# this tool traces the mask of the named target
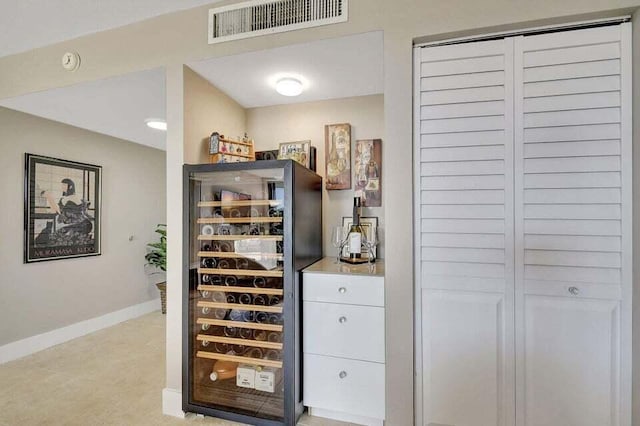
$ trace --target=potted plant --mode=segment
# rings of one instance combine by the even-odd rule
[[[147,243],[148,251],[145,257],[147,264],[155,267],[166,273],[166,224],[158,224],[155,232],[160,235],[160,241],[155,243]],[[162,313],[166,314],[166,282],[156,283],[156,286],[160,292]]]

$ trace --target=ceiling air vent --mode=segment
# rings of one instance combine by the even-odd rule
[[[209,9],[209,44],[262,35],[318,26],[347,21],[348,17],[348,0],[253,0],[228,6]]]

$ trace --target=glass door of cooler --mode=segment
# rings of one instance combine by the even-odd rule
[[[285,184],[283,168],[269,169],[249,169],[237,171],[193,172],[189,174],[190,200],[190,250],[189,323],[190,403],[232,413],[280,422],[284,422],[284,323],[283,319],[284,267]]]

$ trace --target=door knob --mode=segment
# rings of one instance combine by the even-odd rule
[[[339,377],[342,379],[346,378],[347,376],[347,375],[346,371],[342,371],[339,373]]]
[[[347,319],[345,316],[341,316],[338,320],[338,322],[342,324],[345,323],[346,323]]]
[[[573,295],[578,295],[580,291],[579,290],[577,287],[573,286],[568,288],[569,293]]]
[[[347,289],[345,287],[341,287],[338,289],[339,293],[343,294],[346,293]]]

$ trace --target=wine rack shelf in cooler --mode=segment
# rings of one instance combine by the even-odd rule
[[[254,359],[241,356],[222,354],[203,351],[197,351],[197,357],[202,358],[217,360],[223,360],[253,365],[280,368],[284,367],[282,361],[276,361],[264,359]]]
[[[207,217],[198,219],[196,223],[203,224],[241,224],[248,223],[252,224],[265,223],[282,223],[284,218],[278,217],[257,217],[253,216],[251,217],[237,217],[225,218],[215,217],[211,218]]]
[[[263,330],[268,331],[283,332],[283,326],[274,324],[253,323],[236,321],[226,320],[221,320],[205,318],[198,318],[196,323],[200,325],[213,325],[227,327],[232,327],[236,328],[240,327],[250,329]]]
[[[283,241],[283,236],[279,235],[200,235],[196,238],[201,241],[224,241],[247,240],[253,240],[276,241]]]
[[[187,318],[188,372],[185,376],[185,411],[194,411],[256,425],[294,424],[301,411],[298,362],[300,351],[295,322],[297,306],[296,271],[321,257],[321,181],[318,176],[290,161],[274,161],[271,168],[248,163],[221,164],[206,167],[192,166],[199,171],[184,174],[189,180],[189,212],[184,215],[189,218],[188,240],[184,243],[189,250],[189,292]],[[306,211],[296,219],[293,201],[298,190]],[[296,239],[292,233],[302,225],[310,231]]]

